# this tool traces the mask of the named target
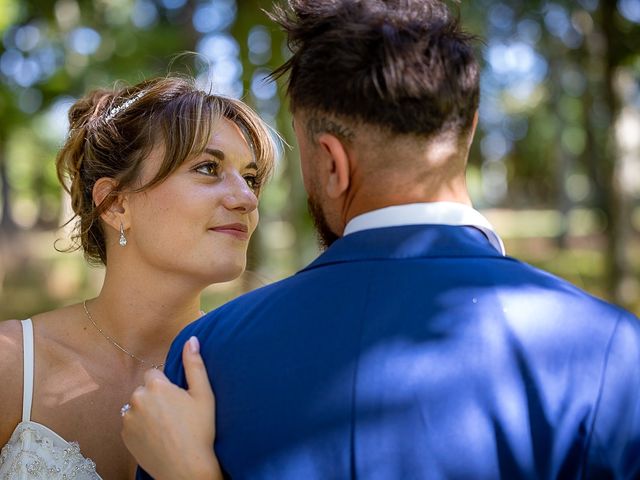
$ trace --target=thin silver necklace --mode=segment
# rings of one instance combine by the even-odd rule
[[[93,319],[86,305],[87,301],[85,299],[83,302],[83,306],[86,316],[91,323],[103,337],[107,339],[115,347],[140,363],[141,367],[145,367],[150,364],[152,368],[156,369],[160,369],[164,367],[165,363],[156,364],[148,362],[131,352],[126,349],[121,345],[114,339],[103,331],[96,323]]]

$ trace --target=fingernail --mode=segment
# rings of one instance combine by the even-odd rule
[[[188,341],[189,345],[189,349],[190,353],[194,354],[199,352],[200,345],[197,337],[195,336],[191,336]]]

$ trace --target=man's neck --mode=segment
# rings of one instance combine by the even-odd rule
[[[473,206],[465,184],[458,188],[451,185],[444,185],[436,191],[430,192],[425,192],[425,188],[419,185],[412,189],[404,187],[390,187],[384,195],[360,195],[352,200],[344,214],[343,219],[345,225],[353,218],[364,213],[392,206],[420,203],[445,202],[450,202],[463,204],[469,206]]]

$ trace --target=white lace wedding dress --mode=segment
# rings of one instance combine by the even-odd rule
[[[45,426],[30,420],[33,394],[34,360],[34,347],[32,323],[30,319],[22,321],[24,361],[24,376],[22,421],[18,424],[9,441],[2,449],[0,453],[0,479],[30,480],[34,479],[51,480],[65,480],[69,479],[84,480],[102,480],[96,472],[95,463],[83,456],[77,443],[67,441]]]

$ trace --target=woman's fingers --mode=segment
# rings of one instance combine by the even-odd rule
[[[182,357],[189,394],[195,399],[205,402],[213,402],[213,394],[206,368],[199,351],[199,342],[196,336],[192,336],[185,344],[183,348]]]
[[[131,408],[124,413],[122,436],[127,447],[141,466],[157,479],[167,479],[222,478],[221,471],[212,448],[215,438],[215,402],[204,363],[199,353],[198,340],[193,336],[185,345],[183,351],[183,361],[186,379],[189,389],[185,390],[173,384],[161,371],[153,369],[144,373],[144,385],[135,389],[130,400]]]

